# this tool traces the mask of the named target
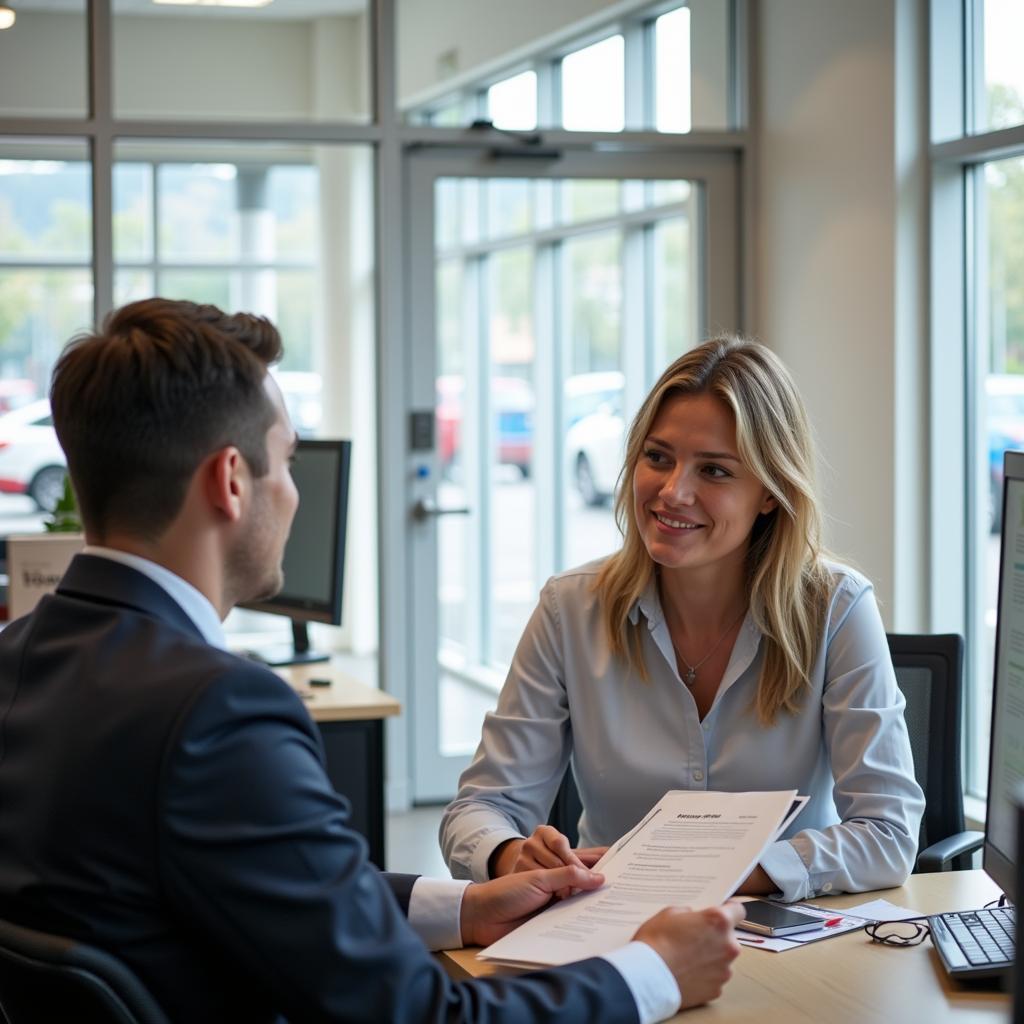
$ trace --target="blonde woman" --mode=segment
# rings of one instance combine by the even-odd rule
[[[624,542],[615,555],[549,579],[517,649],[495,713],[487,715],[478,751],[441,823],[441,847],[454,876],[480,880],[538,866],[595,861],[604,847],[626,832],[668,789],[751,790],[795,789],[810,798],[784,839],[771,845],[740,891],[796,900],[831,892],[869,890],[902,884],[913,866],[924,800],[914,777],[903,709],[871,585],[860,573],[825,558],[820,545],[820,512],[813,488],[813,444],[804,408],[787,370],[767,348],[748,341],[718,338],[687,353],[668,368],[645,400],[630,429],[615,511]],[[579,850],[545,821],[570,757],[582,803]]]

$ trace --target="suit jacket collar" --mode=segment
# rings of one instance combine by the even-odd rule
[[[78,554],[74,558],[57,588],[56,593],[85,600],[130,608],[152,616],[167,624],[189,633],[203,640],[202,633],[178,603],[157,583],[135,569],[113,560],[94,555]]]

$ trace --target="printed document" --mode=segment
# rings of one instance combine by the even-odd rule
[[[787,819],[791,820],[796,791],[729,793],[698,791],[669,791],[633,830],[613,845],[595,868],[604,874],[607,882],[600,890],[580,894],[553,905],[481,952],[480,957],[534,965],[558,965],[605,953],[629,942],[640,925],[667,905],[700,909],[721,904],[737,889]]]

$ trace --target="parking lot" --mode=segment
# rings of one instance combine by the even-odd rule
[[[13,533],[19,533],[38,532],[42,530],[45,514],[39,511],[32,500],[25,495],[0,495],[0,536],[6,536]]]

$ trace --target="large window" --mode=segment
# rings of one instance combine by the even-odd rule
[[[439,525],[439,560],[446,570],[440,598],[443,642],[470,649],[500,676],[510,659],[539,591],[538,565],[552,571],[578,565],[616,549],[619,539],[611,507],[622,459],[625,424],[634,402],[626,398],[625,371],[639,366],[634,392],[642,392],[667,362],[698,341],[701,307],[693,258],[700,230],[700,187],[687,181],[478,179],[440,178],[435,189],[438,329],[437,430],[440,437],[443,504],[448,507],[473,506],[465,490],[468,455],[463,437],[468,431],[466,366],[487,365],[489,414],[486,435],[493,524],[483,553],[493,606],[479,643],[468,641],[465,614],[469,585],[459,551],[466,548],[467,520],[453,517]],[[535,462],[539,445],[547,444],[536,415],[541,335],[562,372],[558,375],[560,422],[555,424],[562,508],[540,507]],[[537,556],[540,544],[553,553],[547,562]],[[633,321],[625,323],[627,293]]]
[[[153,295],[212,303],[228,310],[242,309],[268,316],[279,326],[286,343],[285,357],[276,371],[298,431],[309,437],[322,429],[322,373],[327,312],[323,309],[321,179],[319,162],[323,147],[275,147],[273,154],[253,146],[188,147],[187,156],[164,144],[155,158],[152,144],[119,144],[112,178],[113,296],[116,305]],[[91,166],[83,145],[0,141],[0,415],[46,395],[50,370],[64,342],[93,323],[91,193]],[[25,498],[10,497],[18,480],[8,480],[8,494],[0,497],[0,515],[19,515],[18,528],[35,528],[40,522],[39,496],[52,501],[54,490],[36,493],[35,476],[44,466],[35,462],[25,467]],[[0,476],[5,455],[14,454],[0,448]]]
[[[44,511],[54,506],[63,488],[63,456],[52,431],[46,399],[50,370],[66,339],[91,324],[93,307],[91,196],[91,171],[84,144],[70,141],[53,142],[0,139],[0,535],[41,530]]]
[[[227,309],[244,309],[271,317],[288,341],[281,370],[315,372],[319,363],[316,312],[319,295],[318,260],[320,249],[320,176],[310,151],[293,153],[293,162],[272,162],[256,153],[221,151],[217,160],[209,154],[173,161],[144,160],[142,147],[136,144],[119,147],[114,177],[114,208],[115,300],[117,304],[154,294],[213,303]],[[319,423],[303,422],[303,430],[315,430]]]
[[[422,712],[423,674],[436,671],[438,633],[498,670],[508,658],[544,575],[608,550],[616,541],[609,502],[624,423],[656,371],[711,322],[740,329],[746,279],[738,260],[738,200],[750,183],[737,79],[745,36],[741,0],[597,0],[587,4],[373,0],[324,0],[245,7],[150,0],[22,0],[14,27],[0,31],[0,414],[41,401],[31,424],[47,434],[49,469],[61,463],[44,402],[49,373],[63,343],[125,301],[155,293],[265,313],[282,328],[287,356],[276,371],[299,431],[354,439],[343,632],[316,642],[373,654],[381,631],[381,681],[409,712],[390,725],[389,768],[399,793],[411,791],[409,728]],[[420,288],[410,256],[420,212],[407,197],[416,161],[429,153],[459,162],[487,154],[484,170],[454,170],[430,188],[430,286]],[[475,536],[470,518],[432,516],[470,480],[470,461],[486,484],[494,533]],[[449,571],[439,592],[409,593],[418,540],[433,530]],[[0,496],[0,533],[40,527],[42,503],[30,494]],[[408,344],[419,322],[437,319],[438,346],[431,373],[416,376]],[[460,691],[467,724],[452,744],[478,733],[480,706]],[[565,159],[571,170],[544,175],[537,162]],[[412,430],[436,409],[433,439]],[[233,622],[238,628],[269,629],[269,621]]]
[[[986,787],[996,611],[1003,452],[1024,447],[1024,68],[1019,59],[1019,42],[1024,32],[1024,8],[1015,0],[965,0],[958,22],[939,18],[933,55],[933,176],[934,180],[933,271],[934,372],[933,429],[937,451],[933,527],[937,536],[964,535],[964,560],[958,572],[933,544],[937,625],[962,631],[967,639],[966,692],[966,784],[968,792],[982,797]],[[949,103],[950,68],[960,68],[963,102]],[[958,410],[959,439],[953,434],[947,410]],[[966,495],[963,505],[949,496]],[[961,451],[963,460],[949,457]]]
[[[732,100],[735,5],[724,0],[692,0],[687,4],[636,4],[636,10],[589,32],[582,40],[576,24],[560,25],[558,5],[534,21],[518,16],[515,6],[494,4],[488,14],[493,25],[486,39],[476,37],[466,47],[494,57],[499,68],[503,54],[532,46],[535,55],[480,79],[460,74],[450,63],[458,60],[460,48],[443,46],[444,32],[460,35],[452,23],[460,8],[429,3],[403,6],[399,26],[400,101],[411,122],[457,127],[484,118],[500,129],[526,131],[539,127],[562,128],[573,131],[616,132],[632,129],[650,129],[667,133],[686,133],[696,129],[722,130],[739,127]],[[428,64],[430,52],[436,52],[435,66]]]

